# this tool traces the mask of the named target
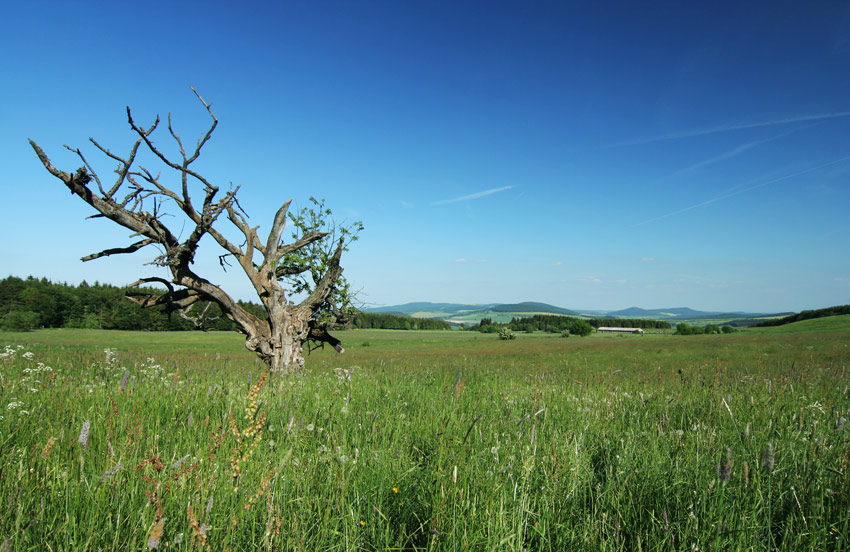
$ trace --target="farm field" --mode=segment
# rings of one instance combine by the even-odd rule
[[[512,342],[473,332],[366,330],[339,332],[347,352],[313,351],[302,374],[268,377],[237,333],[167,333],[54,330],[0,334],[0,539],[4,550],[850,550],[850,315],[722,335],[597,335],[564,339],[550,334],[519,334]]]

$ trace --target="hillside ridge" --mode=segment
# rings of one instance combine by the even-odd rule
[[[685,307],[646,309],[635,306],[616,311],[610,311],[586,309],[569,309],[541,302],[527,301],[515,303],[490,303],[478,304],[456,303],[414,302],[397,305],[365,308],[363,312],[376,313],[390,313],[420,318],[437,318],[455,323],[477,323],[483,318],[489,318],[498,322],[508,322],[511,318],[541,314],[548,314],[586,318],[637,318],[663,320],[682,320],[732,318],[757,318],[775,316],[770,314],[757,313],[710,311],[701,311]]]

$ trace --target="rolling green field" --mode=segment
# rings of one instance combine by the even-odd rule
[[[0,550],[781,550],[850,550],[850,318],[845,315],[723,335],[600,335],[565,338],[539,333],[501,342],[493,333],[368,330],[339,332],[347,352],[314,351],[301,375],[268,377],[236,333],[166,333],[51,330],[0,335]]]

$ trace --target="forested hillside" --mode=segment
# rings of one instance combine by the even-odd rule
[[[106,284],[83,282],[78,286],[30,277],[24,279],[10,276],[0,281],[0,326],[4,329],[73,328],[134,330],[233,330],[234,326],[232,322],[223,317],[216,304],[199,303],[187,314],[191,320],[176,313],[168,314],[160,308],[144,309],[126,297],[129,289]],[[242,306],[261,318],[265,318],[265,311],[257,304],[239,302]],[[132,288],[136,292],[156,293],[161,291],[151,288]]]
[[[235,325],[224,317],[215,303],[198,302],[185,317],[175,312],[169,315],[161,308],[144,309],[126,297],[129,292],[162,293],[154,288],[124,288],[106,284],[83,282],[78,286],[30,277],[24,279],[10,276],[0,281],[0,330],[28,330],[40,328],[69,328],[168,331],[195,330],[235,330]],[[452,329],[445,321],[374,313],[358,313],[353,317],[352,324],[354,328],[371,329],[429,330],[436,329]],[[240,302],[238,303],[260,318],[266,318],[266,313],[260,304]]]
[[[850,314],[850,305],[844,305],[840,306],[835,306],[821,309],[811,310],[805,310],[799,313],[787,316],[782,318],[764,321],[753,326],[760,327],[778,326],[804,320],[833,316]]]
[[[671,324],[666,321],[641,319],[624,319],[604,318],[587,320],[573,317],[554,315],[544,315],[538,314],[530,317],[516,317],[506,324],[495,323],[490,319],[482,319],[479,324],[466,328],[469,330],[490,333],[498,332],[503,327],[515,331],[531,332],[536,331],[544,331],[558,333],[564,330],[570,330],[576,322],[581,322],[595,329],[601,327],[641,328],[646,329],[671,329]]]
[[[443,320],[423,318],[416,318],[386,313],[373,313],[359,313],[355,315],[352,324],[354,328],[363,329],[388,329],[411,330],[451,330],[451,325]]]

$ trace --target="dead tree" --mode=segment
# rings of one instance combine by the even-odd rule
[[[269,233],[263,242],[258,235],[259,226],[249,226],[247,215],[237,201],[238,186],[219,196],[219,188],[192,168],[219,122],[208,103],[192,88],[211,118],[211,124],[194,149],[187,152],[168,115],[167,128],[179,152],[179,157],[171,158],[153,142],[151,136],[160,124],[159,116],[148,129],[136,123],[128,106],[127,113],[129,125],[138,137],[125,158],[89,139],[99,151],[117,164],[117,179],[107,188],[79,149],[64,146],[79,156],[83,166],[71,173],[55,168],[44,152],[33,140],[29,141],[43,166],[76,195],[97,211],[93,218],[105,217],[129,230],[138,241],[126,246],[109,249],[83,257],[87,261],[113,255],[134,253],[151,245],[161,251],[151,264],[167,268],[169,278],[145,277],[131,285],[158,283],[165,287],[164,293],[143,293],[131,298],[143,307],[163,307],[169,312],[185,310],[199,301],[214,302],[246,337],[246,348],[254,352],[275,372],[295,372],[304,365],[303,347],[308,340],[329,344],[341,353],[343,348],[339,340],[328,333],[329,324],[345,321],[350,305],[349,286],[342,277],[341,255],[362,228],[359,222],[347,226],[333,224],[330,212],[321,201],[311,198],[313,206],[295,214],[289,212],[290,200],[285,202],[276,213]],[[206,234],[212,237],[225,252],[219,257],[223,268],[233,259],[248,277],[268,316],[265,320],[249,312],[220,287],[194,272],[192,266],[199,243]],[[138,164],[139,150],[146,151],[179,177],[179,184],[169,187],[161,182],[161,175]],[[165,208],[176,206],[188,220],[191,231],[183,240],[164,223]],[[220,231],[222,215],[232,224],[243,242],[237,245]],[[190,198],[190,190],[202,188],[204,196],[200,207]],[[283,238],[288,218],[294,228],[289,242]],[[296,304],[289,299],[295,296],[302,299]]]

